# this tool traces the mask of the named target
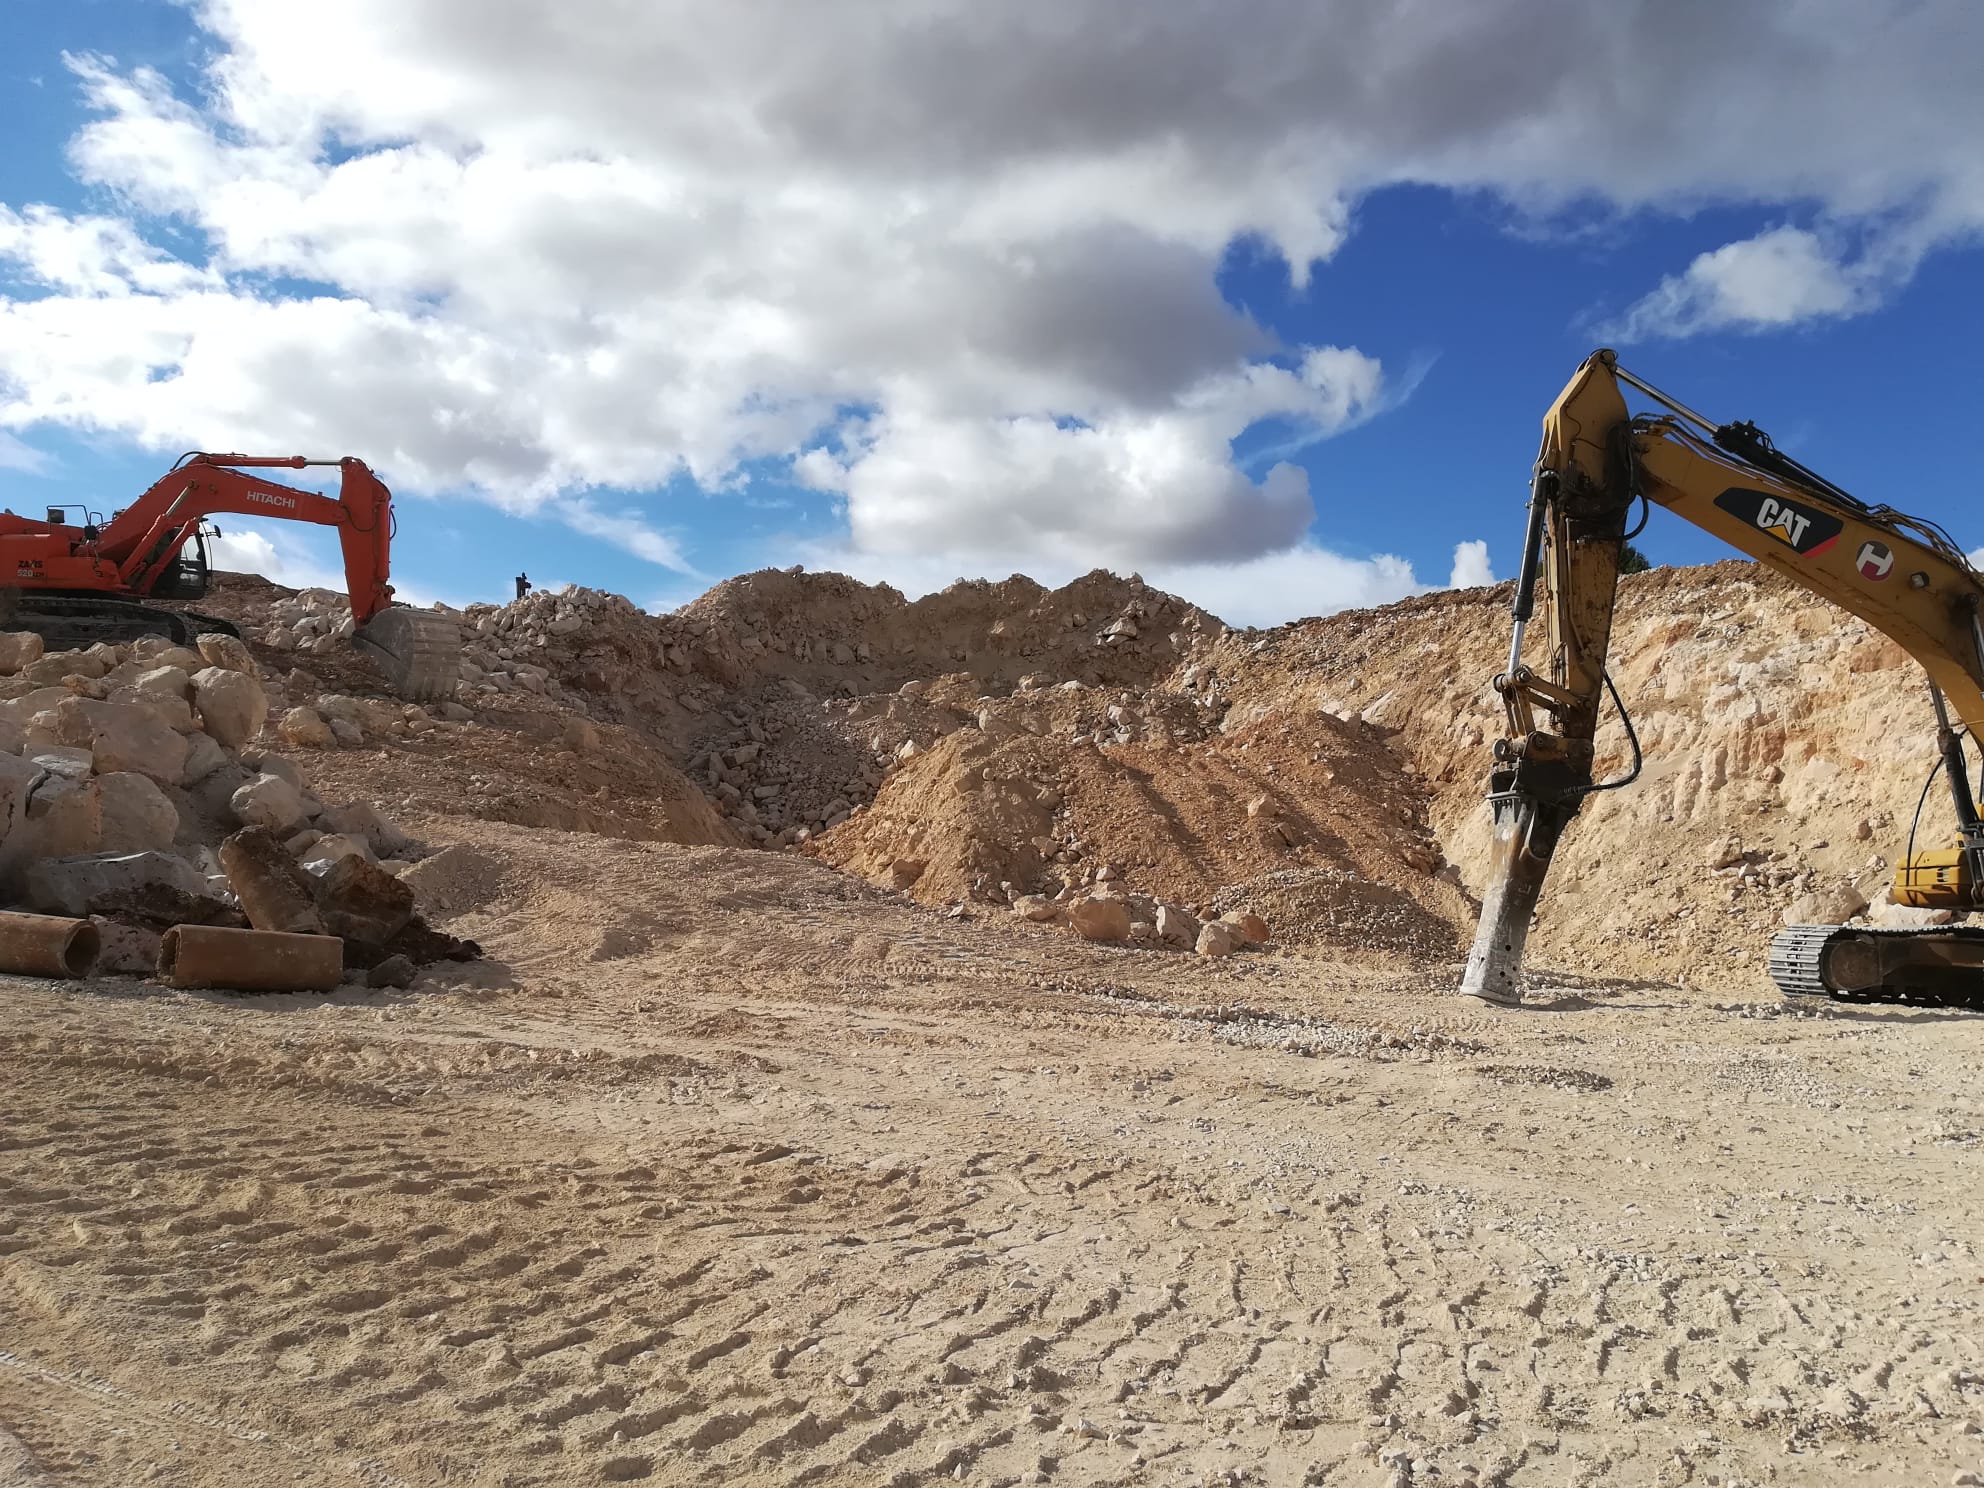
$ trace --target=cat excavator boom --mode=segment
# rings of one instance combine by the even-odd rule
[[[159,633],[185,644],[200,630],[235,631],[227,621],[148,604],[144,600],[197,600],[207,588],[206,519],[219,512],[302,521],[333,527],[339,533],[357,643],[377,658],[396,692],[414,701],[452,696],[459,674],[459,635],[453,622],[438,614],[395,605],[389,577],[393,518],[391,493],[363,461],[348,457],[337,460],[192,452],[107,523],[85,508],[80,523],[67,520],[67,508],[49,508],[46,520],[0,513],[0,589],[7,592],[0,627],[39,631],[50,644],[73,645]],[[256,473],[267,468],[301,469],[312,466],[336,467],[340,489],[334,497],[281,484]]]
[[[1714,423],[1626,371],[1608,349],[1586,359],[1547,413],[1532,486],[1507,667],[1492,684],[1506,707],[1507,733],[1495,741],[1490,783],[1495,855],[1461,992],[1493,1002],[1520,1002],[1524,945],[1553,852],[1588,795],[1627,784],[1638,773],[1639,746],[1626,720],[1635,762],[1622,779],[1594,781],[1594,739],[1605,695],[1626,716],[1605,669],[1623,547],[1637,503],[1665,508],[1888,635],[1923,667],[1938,726],[1938,745],[1958,824],[1957,842],[1903,861],[1892,894],[1898,903],[1957,910],[1984,907],[1984,833],[1973,795],[1964,738],[1984,739],[1984,581],[1955,542],[1933,523],[1861,501],[1784,454],[1753,423]],[[1787,995],[1984,1007],[1984,930],[1957,926],[1906,930],[1794,925],[1774,937],[1769,962],[1772,977]],[[1534,669],[1522,658],[1540,587],[1548,646]],[[1659,413],[1632,417],[1625,401],[1628,386],[1660,406]]]

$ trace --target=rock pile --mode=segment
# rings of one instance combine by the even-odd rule
[[[155,638],[46,654],[35,634],[0,634],[0,898],[35,911],[75,917],[101,916],[113,923],[107,970],[149,971],[159,932],[177,923],[244,924],[218,847],[226,835],[247,827],[267,834],[298,874],[333,887],[355,872],[390,878],[422,855],[421,847],[367,803],[329,805],[312,792],[293,763],[257,747],[271,716],[268,697],[249,649],[236,637],[210,632],[189,649]],[[293,742],[293,709],[274,729],[279,738]]]
[[[1111,943],[1130,943],[1145,949],[1192,951],[1203,957],[1218,957],[1267,944],[1271,937],[1267,921],[1250,910],[1238,910],[1202,919],[1190,909],[1133,892],[1113,874],[1089,891],[1066,889],[1054,896],[1026,895],[1013,898],[1012,913],[1029,922],[1059,924],[1086,940]]]

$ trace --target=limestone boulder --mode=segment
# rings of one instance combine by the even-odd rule
[[[324,749],[335,747],[335,736],[323,716],[311,707],[299,706],[290,709],[284,714],[277,728],[278,737],[285,743],[298,748]]]
[[[14,676],[41,658],[44,653],[44,643],[38,633],[15,631],[0,633],[0,674]]]
[[[91,913],[91,904],[114,895],[129,894],[158,884],[196,897],[207,893],[207,878],[193,862],[159,850],[122,853],[106,852],[40,859],[28,867],[25,876],[26,896],[31,906],[40,912],[81,917]]]
[[[197,732],[188,736],[188,752],[180,784],[189,787],[197,785],[228,765],[230,761],[222,746],[205,732]]]
[[[1197,954],[1204,957],[1218,957],[1233,954],[1242,948],[1244,941],[1238,929],[1225,921],[1210,921],[1202,926],[1195,947]]]
[[[1798,898],[1784,912],[1783,923],[1787,925],[1812,924],[1840,924],[1860,914],[1868,908],[1867,898],[1850,884],[1839,883],[1827,886]]]
[[[53,744],[37,744],[26,747],[23,756],[53,775],[76,781],[88,780],[95,772],[94,756],[88,748]]]
[[[289,835],[307,823],[309,814],[304,794],[287,780],[273,774],[262,774],[241,786],[231,796],[230,805],[233,816],[245,827],[266,827],[282,835]]]
[[[178,666],[155,666],[142,671],[128,685],[137,691],[164,693],[190,702],[194,696],[191,674]]]
[[[190,677],[194,700],[205,732],[224,748],[239,749],[261,734],[269,712],[267,696],[258,680],[252,674],[236,669],[214,666],[201,669]]]
[[[46,653],[22,669],[22,674],[30,680],[46,685],[60,683],[64,677],[77,676],[92,679],[101,678],[109,669],[101,656],[77,649]]]
[[[1090,897],[1071,901],[1066,907],[1067,921],[1071,928],[1084,939],[1103,942],[1121,942],[1129,937],[1132,922],[1127,899]]]
[[[1270,927],[1261,915],[1248,911],[1235,911],[1221,915],[1221,921],[1233,927],[1247,946],[1266,944],[1270,938]]]
[[[187,698],[164,691],[146,691],[131,686],[109,693],[106,701],[122,706],[148,708],[176,732],[189,736],[198,730],[192,707]],[[160,669],[174,671],[178,669]]]
[[[1202,927],[1197,918],[1182,908],[1167,904],[1158,904],[1153,922],[1158,938],[1168,944],[1189,948],[1195,947]]]
[[[99,775],[127,771],[144,775],[161,784],[176,786],[183,775],[188,747],[186,740],[152,707],[69,698],[55,706],[57,741],[91,749]]]
[[[96,783],[101,799],[101,852],[130,852],[169,849],[180,831],[179,810],[155,781],[134,772],[116,772],[99,776]]]
[[[207,632],[198,636],[196,642],[199,653],[208,665],[254,677],[258,675],[258,670],[247,644],[238,637],[219,632]]]
[[[1043,895],[1025,895],[1014,900],[1012,906],[1014,913],[1024,919],[1036,922],[1050,922],[1060,917],[1061,907],[1053,898]]]
[[[19,830],[6,838],[7,857],[20,860],[74,856],[98,851],[102,835],[102,795],[95,779],[79,781],[53,776],[23,761],[37,778],[22,792],[25,806]]]
[[[396,858],[406,856],[413,844],[407,834],[368,803],[355,802],[346,805],[329,808],[324,812],[322,820],[326,830],[364,842],[374,856],[381,858]]]

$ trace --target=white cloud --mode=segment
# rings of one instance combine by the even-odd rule
[[[258,574],[276,583],[295,589],[319,587],[342,593],[347,590],[344,571],[325,560],[336,552],[334,541],[321,556],[289,532],[229,519],[219,536],[208,538],[209,562],[214,569],[226,572]]]
[[[1486,191],[1539,214],[1586,201],[1621,210],[1760,201],[1817,213],[1824,231],[1787,228],[1707,254],[1627,313],[1642,332],[1778,325],[1866,308],[1905,279],[1919,257],[1984,225],[1984,92],[1973,85],[1984,12],[1955,0],[1893,8],[1814,0],[1676,9],[1646,0],[1568,8],[1539,0],[1220,7],[872,0],[859,6],[451,0],[197,0],[214,59],[199,91],[178,98],[158,75],[87,57],[71,63],[96,117],[72,144],[74,165],[117,215],[0,207],[0,261],[21,288],[0,298],[0,428],[55,424],[168,450],[213,446],[362,454],[410,489],[476,488],[520,512],[597,487],[651,488],[683,474],[719,490],[796,456],[798,479],[842,493],[862,552],[1025,544],[1127,564],[1294,553],[1316,498],[1293,468],[1242,472],[1226,442],[1259,419],[1300,445],[1384,406],[1376,359],[1348,349],[1287,347],[1220,297],[1215,273],[1229,244],[1250,235],[1282,254],[1298,284],[1343,241],[1364,194],[1401,181]],[[673,569],[685,555],[644,518],[586,508],[594,533]]]
[[[27,444],[4,430],[0,428],[0,469],[10,469],[32,474],[41,472],[48,468],[49,460],[45,453]]]
[[[1484,540],[1477,539],[1462,542],[1455,547],[1448,585],[1452,588],[1488,587],[1496,582],[1489,560],[1488,543]]]
[[[1890,266],[1872,258],[1847,263],[1815,233],[1785,225],[1699,255],[1682,275],[1672,276],[1630,308],[1616,325],[1600,333],[1603,338],[1625,340],[1685,336],[1725,329],[1752,331],[1775,329],[1810,320],[1846,316],[1872,308],[1889,286]]]
[[[674,540],[656,531],[634,512],[604,513],[587,501],[579,499],[559,503],[558,514],[564,522],[578,532],[607,542],[639,558],[693,577],[696,573]]]

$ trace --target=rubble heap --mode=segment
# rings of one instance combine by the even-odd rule
[[[149,973],[157,956],[159,936],[176,924],[246,927],[224,859],[223,839],[246,828],[266,834],[300,878],[338,902],[337,884],[355,874],[391,879],[425,854],[422,846],[364,801],[330,804],[314,793],[295,763],[261,746],[265,730],[289,742],[324,721],[308,709],[290,709],[272,724],[269,697],[247,645],[233,636],[210,632],[189,649],[158,638],[49,653],[32,633],[0,633],[0,899],[40,913],[103,919],[100,970]],[[467,948],[419,928],[409,903],[407,916],[375,939],[348,938],[346,963],[366,968],[399,953],[411,964],[470,954]]]

